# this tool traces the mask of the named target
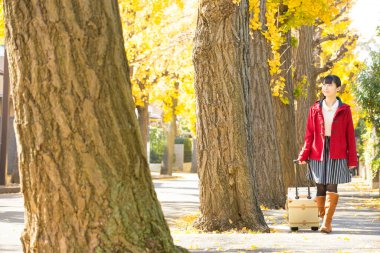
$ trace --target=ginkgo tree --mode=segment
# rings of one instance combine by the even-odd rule
[[[148,107],[150,103],[154,103],[163,109],[163,122],[170,122],[174,115],[182,115],[189,123],[195,133],[195,102],[193,84],[193,70],[191,57],[193,28],[191,24],[195,26],[195,19],[196,7],[194,2],[178,0],[154,1],[127,1],[119,0],[120,15],[122,22],[124,39],[127,57],[129,62],[129,71],[132,85],[131,87],[137,111],[143,142],[147,144],[148,134],[149,116]],[[0,13],[0,40],[4,39],[4,21],[2,17],[2,3]],[[179,97],[179,103],[174,109],[171,105],[173,98]],[[174,91],[174,83],[178,83],[179,91]]]
[[[146,144],[148,136],[149,114],[148,112],[149,98],[152,86],[166,73],[154,70],[155,62],[161,60],[159,47],[167,37],[160,32],[165,24],[163,21],[164,10],[177,1],[119,1],[119,5],[121,16],[126,52],[130,65],[130,72],[132,87],[132,92],[138,113],[139,123],[144,143]]]
[[[132,86],[132,91],[135,101],[144,142],[147,142],[149,119],[148,106],[152,103],[156,106],[161,107],[163,111],[163,121],[168,122],[168,136],[168,146],[172,150],[174,146],[174,138],[176,115],[182,115],[190,120],[195,118],[195,109],[193,85],[193,71],[191,59],[192,41],[193,30],[191,24],[195,24],[194,14],[196,9],[193,2],[175,1],[119,1],[123,23],[126,52],[131,66],[130,71]],[[174,127],[169,127],[172,123]],[[174,160],[169,157],[169,161]]]
[[[281,57],[280,48],[286,41],[285,34],[293,29],[297,29],[302,26],[307,25],[313,25],[317,19],[327,22],[331,19],[331,16],[338,12],[338,8],[329,0],[268,0],[264,1],[254,0],[249,0],[250,8],[253,14],[250,23],[250,27],[254,30],[260,30],[267,40],[271,49],[271,55],[268,60],[268,64],[270,68],[272,95],[280,97],[285,105],[289,102],[287,97],[284,93],[285,80],[281,73]],[[265,14],[260,13],[260,4],[265,4]],[[260,15],[265,15],[265,24],[261,24],[259,19]]]
[[[353,105],[351,85],[357,74],[360,62],[356,60],[356,56],[354,52],[356,45],[357,36],[349,29],[350,21],[348,13],[352,6],[352,1],[341,1],[337,0],[325,2],[328,7],[326,11],[327,16],[323,17],[316,17],[313,23],[308,25],[303,25],[298,29],[298,40],[297,53],[295,59],[294,85],[297,105],[296,116],[297,149],[299,150],[303,144],[303,140],[304,130],[308,109],[315,101],[320,91],[320,80],[326,75],[331,73],[340,76],[343,83],[343,93],[340,95],[344,102]],[[356,110],[354,106],[353,111],[354,119],[356,119]]]
[[[155,193],[146,157],[143,153],[144,147],[135,113],[135,105],[132,97],[128,63],[126,56],[117,1],[91,0],[71,1],[5,1],[6,38],[17,126],[17,140],[21,148],[19,166],[25,206],[25,226],[21,239],[24,252],[187,252],[174,244]]]
[[[342,82],[342,91],[340,95],[343,101],[350,105],[353,113],[354,125],[356,125],[359,117],[354,99],[353,86],[364,63],[358,60],[356,53],[354,51],[356,47],[356,43],[358,36],[352,31],[350,29],[351,20],[349,18],[348,13],[352,7],[352,3],[348,2],[349,3],[341,4],[340,13],[335,17],[330,24],[319,24],[316,34],[320,35],[314,40],[318,54],[320,67],[316,69],[320,79],[321,75],[325,75],[325,72],[333,73],[341,78]]]
[[[191,56],[193,45],[192,39],[193,35],[192,23],[195,27],[195,19],[196,7],[194,2],[188,1],[182,12],[178,6],[174,5],[165,10],[167,25],[162,29],[162,33],[166,35],[169,39],[164,41],[158,49],[161,53],[160,60],[155,61],[154,69],[158,70],[161,73],[165,73],[152,88],[150,102],[163,109],[163,121],[167,127],[167,141],[163,164],[161,171],[162,174],[172,174],[172,166],[174,159],[174,142],[177,130],[177,115],[189,123],[190,128],[194,130],[195,124],[195,96],[193,84],[194,80],[194,70]]]
[[[315,6],[310,10],[311,1],[250,0],[248,5],[251,13],[250,26],[253,36],[251,43],[251,59],[254,63],[253,70],[261,69],[252,73],[253,88],[256,92],[252,93],[252,101],[260,101],[251,109],[254,117],[252,121],[253,127],[254,143],[253,147],[255,170],[260,170],[259,177],[263,176],[263,180],[258,180],[261,195],[260,199],[263,204],[273,208],[284,206],[285,200],[281,196],[285,195],[286,188],[294,184],[295,175],[290,157],[296,157],[296,148],[294,144],[295,132],[292,71],[294,71],[295,64],[292,56],[295,38],[291,38],[290,33],[304,24],[313,24],[318,17],[329,18],[326,14],[328,8],[327,1],[314,1]],[[268,177],[277,179],[275,187],[266,180]],[[266,129],[263,134],[259,129]],[[275,140],[271,140],[271,136],[275,136]],[[256,109],[262,107],[264,109]],[[276,193],[275,188],[278,188]]]
[[[348,11],[351,7],[351,1],[336,1],[320,0],[314,1],[308,0],[304,1],[298,0],[281,1],[273,0],[267,1],[267,28],[263,33],[270,42],[272,50],[272,56],[268,61],[271,71],[272,80],[271,85],[274,96],[279,96],[284,104],[288,103],[293,94],[286,94],[285,87],[285,80],[281,72],[286,72],[290,69],[281,70],[281,66],[285,63],[280,61],[280,45],[286,43],[284,34],[292,30],[293,38],[290,46],[295,47],[294,54],[291,66],[294,78],[294,93],[296,105],[297,149],[301,146],[303,137],[304,129],[308,108],[315,101],[317,89],[316,84],[317,79],[336,65],[341,63],[345,57],[353,62],[354,55],[350,54],[355,47],[356,36],[349,31],[348,26],[350,22],[347,15]],[[355,74],[355,70],[347,70],[348,65],[346,64],[345,73],[340,72],[341,76],[347,75],[351,76]],[[349,66],[355,66],[358,64],[350,64]],[[281,12],[277,10],[284,10]]]
[[[286,134],[277,134],[277,142],[279,154],[282,160],[279,166],[283,167],[284,177],[289,178],[286,173],[293,169],[289,159],[290,155],[296,157],[303,140],[305,122],[309,106],[315,101],[317,88],[316,83],[318,76],[328,71],[338,63],[342,62],[344,58],[352,60],[356,56],[352,55],[348,56],[355,46],[356,36],[348,32],[349,21],[347,15],[351,1],[311,0],[290,0],[286,1],[274,0],[249,0],[249,6],[252,13],[250,22],[250,26],[253,31],[260,31],[268,41],[261,51],[269,47],[271,51],[262,54],[268,58],[260,60],[268,62],[270,82],[260,81],[261,85],[265,84],[270,86],[273,96],[272,101],[267,101],[267,110],[273,110],[272,114],[276,116],[276,131],[270,134],[282,133],[284,126],[287,130]],[[289,121],[291,106],[295,102],[295,124]],[[336,74],[350,76],[354,75],[355,70],[346,71],[348,67],[355,67],[355,64],[346,64],[345,73]],[[295,143],[293,139],[298,139],[295,149],[289,147],[289,143]],[[262,114],[260,120],[260,125],[271,125],[262,121]],[[267,144],[260,145],[260,151],[265,149]],[[326,48],[330,40],[334,47]],[[267,160],[275,159],[276,155],[272,154]],[[289,72],[293,74],[293,80],[289,80]],[[276,105],[274,109],[270,107],[271,102]],[[339,31],[345,34],[345,38],[340,35]],[[277,103],[278,99],[282,102],[282,106]],[[272,121],[269,116],[265,121]],[[252,41],[255,48],[255,43],[256,38]],[[265,20],[259,18],[265,15]],[[288,36],[291,31],[292,39]],[[259,8],[264,4],[266,8]],[[281,149],[284,145],[288,149]],[[266,147],[269,150],[273,150],[273,148]],[[267,130],[274,127],[266,127]],[[263,135],[256,138],[264,138]],[[263,98],[256,97],[255,100]],[[323,49],[318,52],[318,48]],[[266,69],[262,66],[261,70]],[[263,73],[258,74],[262,77]],[[295,136],[292,140],[291,136]]]
[[[350,22],[347,15],[348,11],[351,7],[351,1],[333,0],[271,0],[263,1],[266,5],[265,18],[266,16],[265,30],[261,29],[262,25],[259,20],[260,13],[259,8],[261,2],[258,0],[250,0],[249,2],[253,15],[250,21],[250,27],[254,30],[261,30],[271,47],[271,55],[268,60],[268,64],[270,68],[272,95],[281,97],[284,104],[288,104],[288,99],[284,91],[285,80],[281,73],[280,48],[286,41],[285,34],[289,31],[299,31],[301,27],[309,26],[312,30],[311,36],[315,37],[311,47],[321,49],[320,44],[330,41],[333,41],[322,48],[325,55],[319,55],[323,52],[316,50],[310,51],[316,56],[311,56],[314,65],[316,57],[327,61],[321,66],[312,66],[321,68],[314,70],[314,80],[321,73],[325,72],[332,68],[336,62],[340,61],[344,57],[346,52],[352,51],[355,46],[356,36],[351,33],[347,33]],[[306,41],[298,41],[295,35],[293,45],[303,46]],[[296,86],[301,80],[305,80],[302,74],[296,82]],[[293,72],[298,67],[293,65],[293,66]],[[341,38],[346,39],[342,42]]]

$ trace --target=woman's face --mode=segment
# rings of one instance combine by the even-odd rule
[[[339,86],[338,88],[334,82],[330,83],[332,84],[323,83],[322,88],[322,92],[324,95],[324,96],[328,97],[332,97],[336,96],[336,95],[339,90]]]

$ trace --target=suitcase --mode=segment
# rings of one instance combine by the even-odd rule
[[[310,229],[314,231],[319,230],[319,224],[318,209],[316,201],[316,188],[308,186],[309,187],[300,187],[288,188],[287,202],[288,220],[289,226],[292,231],[296,231],[301,228],[306,229]],[[294,167],[297,173],[298,160],[294,160]],[[310,169],[308,163],[308,169]],[[299,185],[297,181],[296,185]]]

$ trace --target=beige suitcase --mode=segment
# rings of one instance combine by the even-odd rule
[[[311,229],[315,231],[319,229],[319,224],[318,209],[316,201],[316,191],[315,187],[297,187],[293,188],[288,188],[287,202],[288,218],[289,226],[292,231],[296,231],[299,229]],[[295,167],[296,168],[298,161],[294,161]]]

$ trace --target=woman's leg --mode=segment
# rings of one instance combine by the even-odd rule
[[[326,190],[326,185],[322,184],[316,184],[317,186],[317,197],[316,197],[318,209],[318,216],[321,218],[323,218],[325,214],[325,208]]]
[[[327,188],[326,190],[326,185],[322,184],[316,184],[317,186],[317,196],[326,196],[326,192]]]
[[[335,212],[339,197],[337,193],[337,184],[330,184],[326,185],[326,187],[327,192],[326,192],[325,213],[323,223],[321,228],[321,232],[330,233],[332,230],[331,221],[332,223],[332,218]]]
[[[331,192],[338,193],[337,188],[338,185],[336,184],[327,184],[326,186],[326,190],[327,192]]]

